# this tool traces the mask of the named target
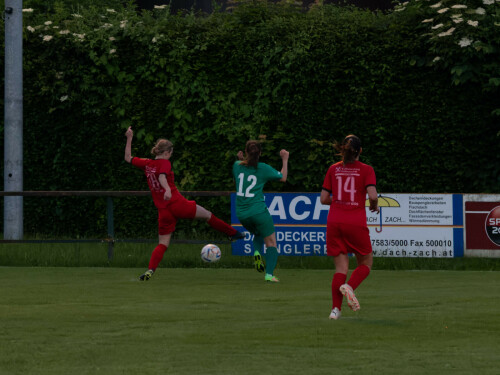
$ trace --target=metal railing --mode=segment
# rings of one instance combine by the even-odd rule
[[[102,239],[67,239],[63,240],[57,239],[29,240],[9,240],[1,239],[0,243],[108,243],[108,258],[110,261],[113,257],[115,243],[120,242],[139,243],[154,242],[158,240],[154,239],[119,239],[115,238],[114,227],[114,210],[113,197],[147,196],[151,195],[150,191],[24,191],[20,192],[0,191],[0,196],[46,197],[67,197],[71,196],[98,197],[106,197],[107,237]],[[180,193],[185,196],[198,197],[210,197],[229,196],[233,192],[227,191],[181,191]],[[172,243],[187,243],[198,244],[205,243],[207,240],[192,240],[172,239]],[[219,243],[225,243],[230,241],[221,241],[213,240],[210,242]]]

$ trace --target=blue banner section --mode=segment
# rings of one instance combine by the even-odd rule
[[[282,255],[301,256],[322,256],[326,255],[326,227],[298,227],[278,226],[276,230],[277,246],[278,254]],[[243,229],[243,233],[245,233],[245,239],[237,241],[232,243],[232,255],[253,255],[253,247],[252,245],[254,236]]]
[[[329,207],[320,203],[320,193],[264,193],[265,202],[274,221],[275,225],[283,224],[290,225],[326,225]],[[240,224],[236,214],[236,195],[234,192],[231,196],[231,222],[234,224]]]
[[[275,225],[278,253],[282,255],[308,256],[313,255],[326,255],[326,224],[329,206],[320,204],[320,193],[265,193],[265,201]],[[241,228],[245,235],[245,239],[232,243],[232,254],[237,255],[253,255],[253,235]],[[241,225],[236,215],[236,196],[233,192],[231,196],[231,224],[237,228]]]
[[[453,235],[454,253],[454,257],[463,257],[464,255],[464,229],[462,228],[453,228]]]
[[[463,202],[463,195],[461,194],[453,194],[453,225],[459,226],[463,226],[464,224]]]

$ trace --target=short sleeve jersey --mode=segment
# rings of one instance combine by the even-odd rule
[[[344,165],[342,161],[332,165],[328,170],[322,186],[322,188],[332,194],[332,203],[329,211],[327,223],[346,223],[356,225],[366,226],[366,212],[365,205],[367,190],[367,186],[376,186],[376,178],[375,173],[372,167],[358,161]]]
[[[237,217],[241,220],[266,211],[267,207],[265,203],[263,191],[264,185],[269,181],[282,179],[282,173],[276,170],[267,164],[259,162],[256,168],[242,165],[240,161],[236,161],[233,166],[233,174],[236,184],[236,211]]]
[[[162,173],[166,175],[167,181],[172,193],[172,200],[176,194],[180,194],[174,183],[174,173],[172,170],[170,161],[165,159],[146,159],[135,157],[133,157],[131,161],[132,165],[144,171],[147,178],[148,185],[152,195],[154,203],[157,208],[166,208],[170,201],[164,201],[164,194],[165,191],[162,187],[159,181],[159,177]]]

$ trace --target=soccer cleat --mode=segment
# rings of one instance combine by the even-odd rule
[[[347,284],[343,284],[339,289],[342,294],[346,297],[348,305],[353,311],[357,311],[361,308],[358,301],[351,286]]]
[[[328,319],[337,320],[341,317],[341,312],[336,306],[331,312]]]
[[[263,272],[265,271],[265,267],[261,254],[257,251],[255,251],[254,254],[254,265],[257,271],[259,272]]]
[[[138,278],[142,281],[146,281],[149,280],[152,276],[154,272],[152,269],[149,269],[143,274]]]
[[[279,283],[280,280],[276,277],[272,275],[268,274],[266,274],[265,277],[265,281],[268,282]]]
[[[245,235],[241,232],[237,231],[234,235],[228,237],[230,241],[235,241],[240,240],[245,238]]]

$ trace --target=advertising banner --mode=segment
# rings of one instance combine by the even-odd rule
[[[463,206],[462,195],[458,194],[391,194],[379,197],[380,214],[376,215],[367,211],[367,217],[374,254],[374,256],[387,257],[431,257],[448,258],[464,256],[463,229]]]
[[[500,257],[500,195],[474,194],[476,195],[464,195],[465,207],[465,221],[466,255],[471,256]]]
[[[380,214],[369,212],[367,203],[367,220],[375,256],[384,257],[435,257],[446,258],[464,256],[463,202],[461,194],[391,194],[379,197]],[[301,256],[326,255],[326,225],[329,207],[320,203],[320,193],[267,193],[264,199],[274,220],[279,254]],[[252,241],[253,237],[245,231],[245,239],[232,244],[233,255],[253,255]],[[236,216],[235,205],[235,194],[231,195],[231,220],[233,227],[241,226]]]

